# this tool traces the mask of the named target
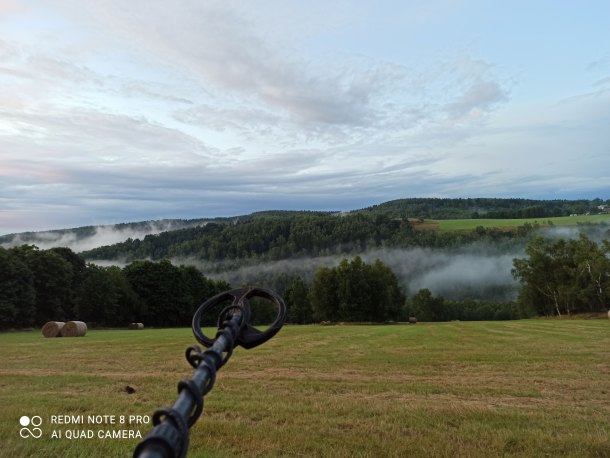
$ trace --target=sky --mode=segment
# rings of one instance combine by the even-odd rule
[[[610,1],[437,0],[413,1],[182,0],[178,2],[154,0],[0,0],[0,234],[160,219],[229,216],[271,209],[350,210],[405,197],[515,197],[550,199],[610,199]]]

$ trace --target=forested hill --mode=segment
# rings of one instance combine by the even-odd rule
[[[150,235],[140,239],[129,239],[125,242],[80,253],[86,260],[119,260],[130,261],[138,259],[189,258],[213,261],[248,259],[275,260],[303,256],[318,256],[336,254],[357,254],[373,248],[386,247],[406,248],[415,246],[442,247],[456,246],[476,241],[488,241],[513,238],[525,235],[523,230],[513,232],[480,228],[476,231],[458,233],[414,230],[407,218],[391,218],[387,216],[360,213],[338,215],[304,215],[249,217],[223,223],[215,222],[196,227]]]
[[[11,246],[22,244],[80,247],[79,251],[89,260],[109,260],[160,259],[168,257],[192,257],[216,261],[228,259],[248,258],[273,260],[296,256],[314,256],[343,253],[357,253],[367,249],[385,246],[398,247],[421,246],[440,247],[453,246],[484,238],[503,238],[516,236],[491,230],[472,234],[443,234],[430,231],[414,231],[409,221],[418,218],[446,219],[463,218],[539,218],[599,212],[598,206],[605,204],[601,199],[587,200],[542,200],[486,198],[466,199],[412,198],[391,201],[370,207],[347,212],[295,211],[280,210],[256,212],[248,215],[186,220],[167,220],[127,223],[110,226],[92,226],[54,231],[14,234],[0,237],[0,244]]]
[[[538,218],[562,216],[567,216],[571,214],[584,214],[588,212],[599,212],[598,206],[607,203],[600,199],[588,200],[547,200],[484,198],[451,199],[435,198],[411,198],[390,201],[360,210],[367,213],[392,217],[401,217],[441,219],[496,218]]]
[[[68,236],[72,239],[76,240],[83,239],[95,236],[98,231],[111,231],[119,233],[146,233],[161,232],[200,225],[210,221],[225,220],[225,218],[203,218],[199,219],[169,219],[123,223],[111,225],[85,226],[80,227],[33,232],[27,232],[8,234],[0,236],[0,244],[10,244],[17,239],[22,244],[36,244],[41,240],[60,240],[64,237]]]
[[[148,258],[155,260],[170,257],[191,257],[215,261],[240,258],[258,258],[279,259],[301,254],[316,255],[341,245],[356,245],[363,249],[369,241],[374,244],[397,238],[400,234],[409,232],[410,227],[407,221],[402,222],[385,217],[353,214],[344,217],[327,214],[273,214],[259,214],[227,220],[207,223],[201,226],[149,235],[141,239],[129,239],[122,243],[102,247],[81,253],[87,259],[124,259],[128,260]]]

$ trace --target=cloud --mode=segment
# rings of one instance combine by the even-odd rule
[[[21,7],[20,3],[16,0],[0,0],[0,14],[4,14],[13,13],[20,10],[22,8]]]
[[[586,67],[587,70],[593,72],[604,71],[610,68],[610,51],[600,58],[589,63]]]
[[[9,150],[23,150],[30,153],[16,157],[23,157],[27,161],[36,152],[36,160],[54,159],[63,165],[86,163],[97,166],[101,164],[112,164],[121,159],[120,167],[142,162],[150,164],[157,160],[159,165],[167,162],[186,163],[212,157],[216,151],[194,137],[177,130],[160,125],[143,118],[136,118],[120,114],[112,114],[80,109],[45,111],[41,109],[27,112],[9,111],[1,112],[4,125],[11,128],[1,139]]]
[[[76,218],[90,218],[94,211],[108,214],[102,221],[125,221],[125,215],[152,212],[157,218],[145,217],[141,219],[161,219],[171,205],[172,193],[188,194],[189,189],[184,189],[185,181],[195,191],[211,173],[208,168],[219,161],[215,159],[221,152],[179,131],[151,123],[144,119],[134,119],[128,116],[104,114],[96,112],[71,110],[70,112],[2,113],[4,126],[10,125],[9,131],[0,136],[0,144],[4,153],[0,160],[0,200],[3,208],[18,211],[32,220],[43,204],[58,211],[48,219],[47,228],[63,226],[62,217],[67,222]]]
[[[220,107],[205,103],[201,103],[196,106],[181,110],[177,110],[174,114],[175,119],[184,123],[200,125],[213,130],[222,131],[229,130],[247,135],[258,134],[264,135],[271,131],[277,135],[277,129],[282,120],[280,116],[270,111],[256,107],[247,106],[239,107]]]
[[[249,135],[271,133],[300,141],[320,137],[328,143],[334,135],[341,141],[354,141],[348,135],[366,138],[379,129],[411,129],[426,119],[435,121],[448,112],[454,116],[470,113],[487,113],[493,105],[506,99],[507,93],[491,74],[491,66],[482,61],[462,56],[455,62],[442,62],[422,78],[419,71],[394,63],[363,56],[327,60],[320,62],[309,61],[305,56],[286,52],[292,48],[289,41],[284,48],[274,41],[283,37],[265,35],[262,31],[265,24],[256,24],[231,2],[187,2],[186,6],[168,10],[163,6],[148,2],[144,9],[140,0],[120,7],[96,4],[93,8],[72,10],[78,17],[111,31],[110,35],[121,45],[128,43],[131,52],[174,71],[178,69],[192,79],[205,94],[189,109],[176,111],[175,118],[183,122],[198,123],[216,130],[233,129]],[[444,106],[433,107],[425,95],[432,97],[436,86],[449,88],[448,98],[454,98]],[[200,27],[202,19],[207,27]]]
[[[489,111],[493,105],[505,100],[507,98],[506,93],[496,81],[487,81],[481,80],[473,84],[464,92],[457,97],[454,101],[447,105],[447,111],[454,117],[459,118],[466,116],[480,117],[484,113]]]
[[[241,1],[185,1],[171,8],[162,2],[91,1],[85,9],[77,0],[53,0],[12,11],[4,20],[0,51],[0,205],[14,213],[2,220],[0,231],[56,227],[83,217],[81,225],[142,219],[223,215],[273,208],[351,209],[405,196],[551,195],[566,191],[605,190],[603,170],[607,170],[607,84],[601,74],[597,84],[562,94],[563,104],[515,101],[514,77],[499,57],[446,41],[433,55],[422,58],[442,36],[434,37],[439,27],[455,30],[454,14],[463,14],[463,3],[439,2],[444,8],[407,5],[393,11],[388,5],[338,3],[317,8],[316,4],[265,2],[255,8]],[[426,39],[425,47],[413,46],[417,39]]]
[[[609,86],[610,86],[610,76],[608,76],[597,81],[592,85],[596,86],[600,86],[605,88]]]
[[[502,83],[495,77],[492,64],[479,59],[475,59],[468,55],[461,55],[453,61],[444,62],[441,66],[442,71],[454,76],[444,82],[449,85],[446,89],[448,102],[441,108],[446,114],[449,122],[460,124],[470,121],[476,122],[482,119],[501,103],[509,101],[509,92],[506,83]]]
[[[328,68],[323,72],[315,71],[304,61],[290,57],[275,44],[268,43],[254,31],[255,27],[229,3],[187,1],[179,8],[168,8],[162,4],[135,0],[127,5],[121,2],[94,3],[91,8],[74,10],[70,13],[113,32],[112,37],[122,45],[129,43],[133,53],[143,53],[150,60],[186,72],[218,101],[233,97],[261,104],[269,110],[276,111],[291,121],[302,124],[320,124],[357,125],[366,122],[370,112],[368,95],[386,79],[381,73],[364,75],[369,81],[363,81],[363,75],[349,76],[345,71]]]

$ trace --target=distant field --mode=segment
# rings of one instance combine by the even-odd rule
[[[556,226],[575,226],[579,223],[593,223],[606,222],[610,223],[610,214],[603,214],[601,215],[586,215],[571,217],[533,218],[513,219],[466,219],[444,220],[425,220],[421,222],[417,220],[412,221],[416,229],[429,229],[445,231],[449,231],[472,230],[479,226],[487,228],[494,228],[512,230],[527,223],[532,224],[538,224],[541,226],[549,226],[549,221]]]
[[[250,350],[237,349],[228,364],[219,372],[216,386],[207,397],[203,416],[191,430],[190,457],[312,456],[321,457],[538,457],[542,456],[605,457],[610,454],[610,320],[529,320],[505,322],[461,322],[409,325],[363,326],[288,326],[264,346]],[[0,440],[0,457],[87,457],[130,456],[138,439],[50,439],[53,430],[80,430],[82,426],[50,425],[52,415],[150,415],[156,408],[174,403],[177,382],[193,373],[183,357],[184,348],[195,341],[187,328],[134,331],[91,331],[83,338],[44,339],[38,332],[0,333]],[[21,438],[19,420],[22,415],[38,415],[43,419],[41,439]],[[105,429],[129,428],[145,434],[150,427],[111,425]],[[137,390],[132,394],[121,391],[127,384]]]

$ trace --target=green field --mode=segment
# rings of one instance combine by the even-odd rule
[[[581,223],[599,223],[603,222],[610,223],[610,214],[600,214],[598,215],[581,215],[572,217],[568,216],[562,217],[540,218],[506,219],[466,219],[444,220],[426,220],[424,223],[424,228],[433,228],[444,231],[472,230],[479,226],[487,228],[496,228],[510,230],[526,224],[537,224],[541,226],[548,226],[550,221],[554,226],[575,226]]]
[[[538,320],[503,322],[459,322],[410,325],[286,326],[273,340],[251,351],[238,348],[227,365],[219,371],[216,386],[207,397],[203,416],[191,430],[190,457],[277,456],[362,457],[558,457],[610,457],[610,320]],[[146,330],[140,331],[107,330],[91,331],[83,338],[44,339],[38,332],[0,333],[0,404],[2,408],[0,457],[99,457],[130,456],[138,439],[50,439],[51,431],[100,430],[100,426],[51,425],[51,415],[150,415],[158,407],[172,404],[176,397],[176,382],[193,374],[182,353],[194,340],[189,329]],[[22,415],[42,417],[42,438],[21,438],[19,420]],[[145,434],[150,427],[139,425],[101,426],[107,430],[126,428]],[[127,384],[137,390],[131,395],[122,390]]]

